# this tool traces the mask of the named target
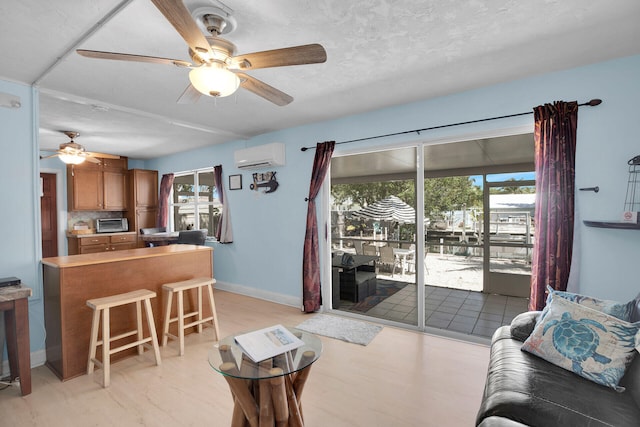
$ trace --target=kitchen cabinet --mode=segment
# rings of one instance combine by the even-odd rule
[[[158,172],[155,170],[131,169],[128,173],[128,209],[126,214],[129,224],[129,229],[138,232],[142,228],[151,228],[156,227],[156,219],[158,211]],[[138,238],[138,247],[144,247],[144,242]]]
[[[68,236],[68,254],[71,255],[95,253],[116,251],[120,250],[133,249],[137,247],[137,236],[133,231],[128,233],[98,234],[86,235]]]
[[[97,158],[102,162],[98,164],[87,161],[79,165],[67,165],[67,183],[68,209],[72,211],[124,211],[127,207],[127,183],[128,179],[127,168],[127,158],[113,159]]]

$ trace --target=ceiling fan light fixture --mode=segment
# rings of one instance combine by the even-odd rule
[[[82,156],[75,154],[61,154],[58,156],[60,160],[66,164],[78,165],[84,162],[86,158]]]
[[[238,89],[240,82],[239,78],[233,73],[226,69],[222,64],[216,63],[204,64],[197,68],[192,69],[189,74],[189,78],[192,85],[200,92],[208,96],[221,97],[225,97],[231,95]]]

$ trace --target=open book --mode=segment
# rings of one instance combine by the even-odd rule
[[[276,325],[270,327],[239,335],[235,337],[236,342],[240,345],[246,354],[256,363],[297,348],[303,346],[304,342],[291,333],[290,331],[281,325]]]

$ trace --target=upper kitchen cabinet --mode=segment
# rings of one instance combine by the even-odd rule
[[[155,170],[132,169],[129,171],[130,201],[130,208],[157,208],[158,204],[158,172]]]
[[[129,174],[128,209],[126,213],[126,217],[129,223],[129,230],[138,231],[142,228],[152,228],[156,226],[156,220],[158,208],[158,173],[156,170],[130,169]],[[139,239],[138,246],[144,246],[144,242]]]
[[[128,163],[127,158],[122,157],[118,159],[109,159],[97,158],[102,162],[98,164],[87,161],[79,165],[67,165],[67,185],[68,209],[72,211],[124,211],[127,207],[127,199]]]

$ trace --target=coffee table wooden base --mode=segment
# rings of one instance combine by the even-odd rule
[[[311,365],[297,372],[290,374],[284,374],[282,368],[272,367],[273,361],[272,359],[260,363],[261,368],[270,370],[271,378],[258,379],[252,380],[238,378],[238,376],[247,376],[246,369],[252,369],[253,363],[243,363],[239,370],[235,362],[223,357],[227,361],[220,366],[220,371],[224,373],[224,377],[229,385],[234,401],[234,408],[231,427],[303,427],[304,423],[300,398],[310,371]],[[311,360],[315,358],[315,352],[307,351],[303,353],[303,360],[299,366],[305,363],[304,359]],[[221,347],[221,353],[225,350]]]

